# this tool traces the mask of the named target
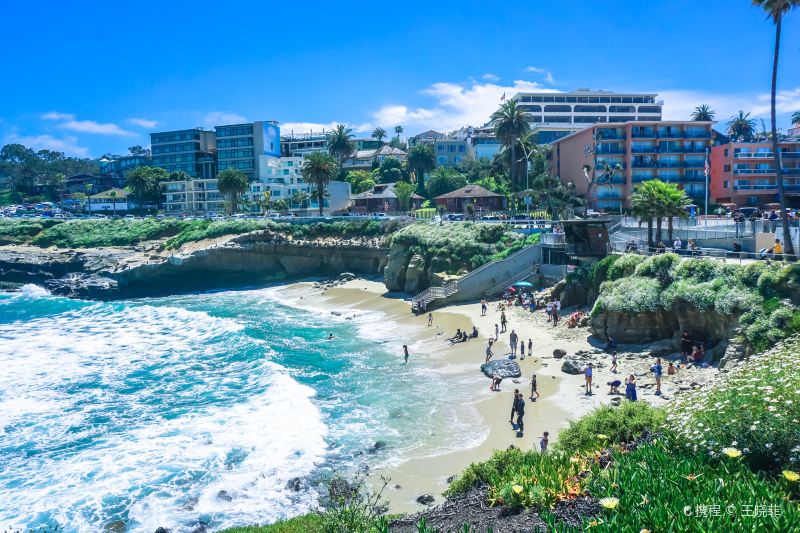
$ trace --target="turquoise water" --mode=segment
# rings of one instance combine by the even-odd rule
[[[317,478],[334,470],[351,473],[398,460],[424,445],[425,439],[435,432],[458,435],[447,402],[437,403],[438,377],[420,365],[400,365],[404,332],[377,313],[351,312],[336,317],[328,311],[283,304],[281,288],[209,293],[117,302],[87,302],[54,297],[38,287],[26,286],[22,292],[0,294],[0,527],[62,526],[67,531],[153,531],[160,526],[187,533],[203,523],[215,528],[272,521],[301,513],[317,505],[314,484],[296,494],[285,487],[294,476]],[[380,439],[389,445],[376,454],[364,452]]]

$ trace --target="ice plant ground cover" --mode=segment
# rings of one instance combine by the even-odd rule
[[[716,457],[735,449],[741,452],[746,462],[756,469],[800,471],[800,337],[793,337],[770,350],[729,367],[704,388],[693,391],[681,397],[669,411],[667,426],[677,434],[687,451]]]

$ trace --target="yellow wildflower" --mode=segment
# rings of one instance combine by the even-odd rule
[[[600,499],[599,503],[603,507],[607,509],[615,509],[619,503],[619,499],[615,497],[608,497]]]
[[[518,485],[514,485],[512,488],[513,491],[517,494],[521,494],[523,491],[524,490],[522,486]]]
[[[800,473],[788,470],[784,470],[782,473],[785,479],[786,479],[793,482],[800,480]]]
[[[604,434],[597,434],[597,438],[603,440],[607,440],[608,438],[608,436]]]
[[[739,450],[735,448],[723,448],[721,452],[730,458],[737,458],[742,456],[742,452]]]

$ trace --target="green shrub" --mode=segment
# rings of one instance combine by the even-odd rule
[[[638,265],[640,265],[645,259],[645,257],[634,254],[624,254],[609,267],[607,278],[610,282],[616,280],[633,275]]]
[[[681,396],[674,409],[670,409],[669,426],[674,429],[691,452],[719,455],[723,448],[732,447],[741,450],[750,464],[759,469],[800,469],[800,346],[800,340],[796,336],[765,353],[732,366],[724,373],[719,374],[713,384]],[[779,310],[772,315],[791,321],[794,317]]]
[[[655,279],[635,276],[622,278],[614,282],[606,282],[601,285],[601,292],[595,304],[595,309],[602,309],[610,312],[629,313],[654,312],[660,310],[660,296],[662,288],[660,283]]]
[[[591,287],[597,290],[602,283],[608,280],[610,271],[616,262],[627,256],[620,255],[609,255],[594,264],[589,272],[588,281]]]
[[[590,451],[600,448],[605,445],[631,441],[639,436],[645,431],[654,432],[662,425],[666,417],[664,409],[655,408],[644,402],[623,402],[619,407],[603,406],[576,420],[570,422],[569,426],[560,432],[554,449],[572,453]]]
[[[681,262],[681,258],[677,255],[673,253],[668,253],[650,256],[637,266],[635,272],[635,276],[649,277],[658,280],[664,287],[673,281],[673,272],[676,266]]]
[[[321,533],[322,517],[319,513],[310,513],[305,515],[300,516],[286,520],[279,521],[271,525],[234,527],[220,531],[220,533]]]

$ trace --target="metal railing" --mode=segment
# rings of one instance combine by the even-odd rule
[[[497,284],[485,293],[486,298],[490,298],[501,293],[506,289],[516,283],[524,280],[530,277],[536,273],[538,266],[533,266]]]

